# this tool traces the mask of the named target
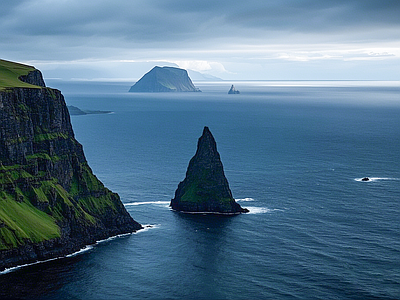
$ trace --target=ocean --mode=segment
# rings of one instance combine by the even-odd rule
[[[0,298],[10,297],[36,299],[400,299],[400,83],[367,81],[271,81],[195,82],[203,93],[180,93],[142,94],[128,93],[131,83],[47,80],[47,85],[61,90],[68,104],[84,110],[105,110],[113,113],[70,117],[77,140],[83,145],[86,157],[95,174],[108,188],[117,193],[135,220],[149,227],[134,234],[113,238],[89,247],[74,256],[15,269],[0,275]],[[250,213],[232,217],[182,214],[170,210],[169,203],[180,181],[184,179],[189,160],[194,154],[204,126],[208,126],[216,139],[218,150],[234,197]],[[240,95],[227,95],[231,83],[240,91]],[[370,181],[361,181],[368,176]]]

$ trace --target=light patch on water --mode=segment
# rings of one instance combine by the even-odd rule
[[[234,199],[238,202],[248,202],[255,201],[255,199],[253,198],[247,197],[249,198]]]
[[[145,202],[137,202],[125,203],[124,206],[130,206],[145,205],[149,205],[153,204],[160,205],[168,205],[171,203],[168,201],[149,201]]]
[[[270,213],[276,211],[283,211],[280,209],[272,209],[265,207],[250,207],[246,206],[246,207],[249,211],[248,215],[249,214],[259,214]]]

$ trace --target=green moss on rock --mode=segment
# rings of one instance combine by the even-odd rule
[[[39,242],[55,238],[60,237],[60,229],[53,217],[40,210],[33,206],[25,196],[22,202],[16,202],[13,196],[3,191],[0,194],[0,221],[3,225],[0,229],[0,249],[7,249],[23,245],[28,241]]]
[[[248,212],[248,210],[243,208],[234,200],[227,180],[224,174],[222,163],[216,147],[216,143],[207,126],[203,131],[203,135],[199,138],[197,150],[195,156],[190,160],[185,179],[179,184],[174,197],[171,201],[170,207],[175,210],[185,212],[204,212],[211,213],[234,214]]]
[[[61,139],[67,139],[69,138],[68,134],[64,133],[56,132],[54,132],[52,133],[36,134],[34,137],[34,141],[36,142],[40,142],[52,140]]]

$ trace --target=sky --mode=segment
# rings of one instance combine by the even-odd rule
[[[400,0],[246,0],[96,0],[9,0],[0,2],[0,58],[32,65],[41,70],[45,78],[77,79],[96,80],[100,79],[137,80],[154,66],[176,66],[229,80],[400,80]]]

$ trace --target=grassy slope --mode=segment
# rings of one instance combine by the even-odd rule
[[[54,217],[40,210],[33,206],[30,200],[31,196],[24,193],[15,185],[17,191],[12,195],[1,188],[1,185],[14,182],[22,178],[32,178],[32,176],[28,173],[20,165],[4,167],[1,164],[0,173],[0,249],[1,250],[17,247],[24,244],[28,240],[34,242],[38,242],[58,237],[60,236],[60,230]],[[15,87],[32,88],[41,88],[21,81],[18,78],[36,69],[34,67],[8,61],[0,60],[0,91]],[[45,192],[45,185],[41,184],[39,188],[33,190],[39,194],[35,197],[41,200],[46,199]],[[19,197],[19,201],[16,201],[15,197]]]
[[[81,167],[81,180],[74,177],[69,193],[54,179],[48,180],[45,175],[35,178],[25,170],[24,166],[18,165],[4,167],[0,165],[0,250],[11,249],[25,244],[28,240],[32,242],[39,242],[60,237],[60,227],[56,224],[64,219],[71,212],[82,226],[97,226],[97,215],[103,215],[109,209],[117,211],[116,203],[111,199],[112,195],[110,192],[102,193],[104,186],[93,174],[85,162]],[[31,180],[32,184],[30,190],[22,191],[19,187],[19,183],[24,178]],[[15,192],[5,191],[1,186],[14,184]],[[102,195],[96,197],[85,195],[88,190]],[[43,211],[34,206],[40,203],[46,207]],[[52,157],[35,157],[40,160],[53,159]]]
[[[61,236],[60,235],[60,231],[53,218],[44,212],[35,208],[26,197],[22,196],[24,200],[20,202],[15,201],[14,197],[2,191],[0,194],[0,219],[4,225],[0,229],[0,250],[16,247],[24,243],[25,239],[28,239],[34,242],[38,242]]]
[[[23,75],[27,75],[30,72],[35,70],[34,67],[8,61],[0,59],[0,91],[9,88],[15,87],[36,88],[40,87],[33,85],[20,81],[18,78]]]

